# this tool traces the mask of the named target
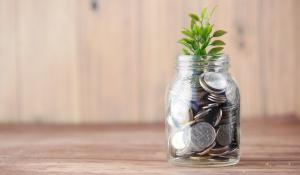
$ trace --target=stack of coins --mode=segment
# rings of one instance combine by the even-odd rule
[[[229,158],[233,154],[237,154],[238,148],[237,138],[236,132],[239,115],[239,106],[228,100],[226,90],[228,86],[226,76],[221,73],[215,72],[205,72],[198,76],[198,83],[193,83],[194,85],[198,85],[190,88],[191,93],[188,93],[191,95],[189,103],[177,99],[172,102],[170,108],[171,110],[168,122],[171,127],[176,126],[177,130],[172,134],[170,139],[171,151],[171,156],[193,159],[224,159]],[[234,94],[230,93],[232,99]],[[195,77],[193,77],[193,81],[195,81]]]

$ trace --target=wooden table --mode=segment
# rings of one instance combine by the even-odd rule
[[[288,117],[284,120],[278,119],[242,121],[242,158],[240,164],[235,166],[218,168],[196,168],[176,167],[171,165],[166,162],[164,139],[164,128],[162,124],[142,125],[120,125],[66,126],[62,125],[58,126],[24,125],[0,125],[0,174],[6,175],[15,174],[55,174],[57,175],[68,174],[76,175],[81,174],[170,174],[174,175],[207,174],[290,174],[300,175],[300,121]]]

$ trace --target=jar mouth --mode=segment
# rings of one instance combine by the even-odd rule
[[[200,62],[198,63],[204,62],[201,60],[205,60],[205,62],[209,62],[213,63],[212,62],[229,63],[229,56],[226,54],[221,54],[223,55],[215,56],[207,56],[206,58],[202,59],[200,59],[202,58],[196,55],[179,55],[177,61],[180,62]]]
[[[229,56],[227,54],[223,54],[216,57],[217,56],[208,56],[202,59],[201,58],[201,57],[194,55],[179,55],[177,58],[177,68],[181,69],[185,69],[189,68],[193,69],[194,68],[210,68],[215,69],[213,68],[223,69],[227,70],[230,64]]]

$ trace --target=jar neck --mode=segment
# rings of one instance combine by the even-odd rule
[[[198,73],[211,71],[212,72],[217,72],[228,73],[228,71],[230,64],[229,59],[227,55],[221,55],[218,57],[213,57],[215,58],[210,57],[204,58],[202,59],[196,56],[188,55],[182,55],[178,57],[177,61],[177,65],[176,70],[177,68],[178,73],[182,73],[187,74],[187,75],[191,73],[193,74],[198,72]]]

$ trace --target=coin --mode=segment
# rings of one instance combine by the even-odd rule
[[[228,157],[229,155],[233,155],[238,153],[238,149],[236,148],[231,149],[228,147],[229,148],[225,150],[225,148],[223,152],[212,152],[212,149],[209,153],[210,156],[215,156]]]
[[[221,91],[225,90],[225,89],[227,86],[227,81],[225,77],[222,73],[212,72],[208,72],[204,73],[204,78],[203,78],[205,82],[210,88]]]
[[[232,125],[228,124],[223,124],[225,125],[220,125],[218,132],[218,134],[216,138],[217,141],[220,145],[225,146],[229,145],[232,141],[233,137],[233,130]]]
[[[217,115],[216,119],[214,123],[214,127],[216,127],[220,122],[222,118],[222,111],[223,110],[219,109],[219,113]]]
[[[212,160],[211,159],[210,160],[211,156],[207,155],[200,156],[196,154],[197,155],[193,155],[188,158],[191,160],[202,161],[203,160],[208,161]]]
[[[217,153],[209,153],[210,156],[223,156],[228,154],[230,152],[228,151],[224,151],[226,152],[219,153],[215,154]]]
[[[226,99],[219,99],[215,97],[213,97],[209,95],[208,97],[208,101],[209,100],[216,103],[225,103],[226,101]]]
[[[194,116],[194,120],[197,120],[202,118],[206,116],[211,110],[212,109],[207,109],[203,111],[202,111],[196,114],[198,115]]]
[[[202,87],[203,88],[207,91],[211,93],[220,93],[224,92],[227,86],[227,82],[226,78],[222,73],[212,72],[206,72],[202,74],[199,79],[199,82]]]
[[[220,154],[224,152],[229,150],[231,148],[228,146],[224,146],[219,148],[214,148],[210,150],[210,153],[216,154]]]
[[[174,119],[174,121],[181,125],[182,124],[186,123],[190,121],[192,117],[191,116],[191,110],[188,103],[185,102],[181,100],[174,100],[174,101],[171,105],[171,115]]]
[[[219,104],[217,103],[210,103],[205,106],[201,108],[203,109],[206,109],[219,106]]]
[[[225,103],[227,100],[225,96],[217,95],[213,94],[209,94],[211,95],[208,95],[208,100],[218,103]]]
[[[167,124],[172,128],[172,127],[177,128],[180,126],[175,122],[174,121],[172,117],[170,116],[168,116],[166,120],[167,120]]]
[[[213,147],[215,147],[216,143],[214,142],[213,144],[201,152],[195,154],[202,156],[208,154]]]
[[[191,131],[191,150],[195,152],[200,152],[202,151],[213,143],[216,137],[216,134],[214,128],[208,123],[204,122],[200,122],[193,125],[192,124]]]
[[[221,94],[211,94],[209,95],[218,99],[225,99],[226,100],[227,99],[225,95]]]
[[[179,131],[177,132],[179,133],[177,137],[174,141],[175,146],[177,143],[177,148],[181,148],[176,150],[176,155],[181,156],[190,156],[188,155],[192,154],[190,147],[191,147],[191,127],[188,126],[183,128]],[[177,134],[176,132],[173,137]],[[178,139],[179,141],[176,140]],[[172,144],[173,146],[173,143]]]
[[[172,137],[171,142],[172,146],[176,149],[182,149],[186,147],[185,143],[184,142],[184,137],[183,139],[184,135],[184,132],[183,131],[179,131],[175,133]]]
[[[234,103],[238,102],[239,98],[239,94],[236,84],[233,82],[229,82],[229,84],[226,89],[225,92],[227,98],[229,102]]]
[[[199,79],[199,82],[201,86],[206,92],[211,93],[219,93],[219,91],[215,91],[209,88],[206,84],[203,79],[203,75],[201,75]]]

